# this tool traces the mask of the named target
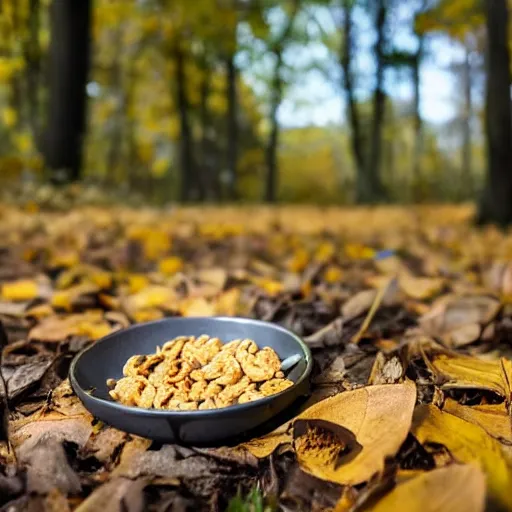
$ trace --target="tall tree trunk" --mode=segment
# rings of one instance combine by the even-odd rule
[[[385,64],[384,59],[385,33],[385,29],[387,10],[385,4],[385,0],[378,0],[377,6],[376,23],[376,30],[377,36],[374,48],[376,63],[376,83],[373,101],[373,112],[370,133],[369,154],[366,167],[366,178],[364,181],[365,187],[358,191],[358,198],[360,202],[368,202],[372,203],[384,198],[384,191],[381,180],[382,140],[382,133],[384,121],[385,108],[384,77]]]
[[[237,71],[234,60],[235,55],[232,53],[226,58],[227,96],[227,103],[228,107],[227,116],[227,151],[228,187],[228,198],[234,201],[237,197],[237,173],[238,151],[238,112],[237,89]]]
[[[278,182],[278,168],[277,157],[279,137],[279,124],[277,116],[280,105],[282,101],[282,87],[283,87],[281,75],[282,59],[282,52],[278,50],[275,54],[275,62],[271,89],[270,122],[270,132],[266,150],[266,157],[267,173],[265,185],[265,201],[272,203],[277,200]]]
[[[270,112],[270,132],[265,155],[267,170],[267,174],[265,183],[264,198],[266,202],[273,203],[277,201],[278,195],[278,179],[279,175],[278,162],[279,137],[280,133],[279,124],[277,116],[283,97],[283,90],[284,84],[282,76],[283,58],[284,47],[293,29],[294,23],[300,7],[300,0],[294,0],[291,11],[286,24],[282,32],[275,41],[272,46],[275,60],[272,77]]]
[[[488,40],[487,57],[486,125],[488,160],[487,184],[481,204],[478,218],[479,222],[494,222],[504,225],[512,222],[512,124],[510,86],[510,56],[508,42],[508,27],[509,15],[507,5],[507,0],[485,0],[487,36]]]
[[[91,14],[91,0],[53,0],[51,7],[51,31],[49,80],[50,90],[48,121],[45,148],[45,164],[53,171],[52,178],[55,182],[72,181],[79,179],[81,175],[83,144],[86,126],[86,85],[89,66]]]
[[[421,75],[420,73],[424,47],[424,39],[423,35],[418,35],[418,49],[413,58],[413,66],[412,70],[413,74],[414,98],[414,131],[415,135],[413,161],[413,181],[416,182],[420,181],[422,176],[422,160],[424,140],[423,131],[423,122],[420,111],[421,105]]]
[[[212,121],[208,104],[211,88],[210,84],[211,80],[211,71],[208,63],[205,58],[203,65],[203,77],[200,88],[200,105],[199,118],[201,129],[200,153],[201,157],[201,174],[204,178],[205,194],[206,198],[212,200],[220,200],[219,166],[213,160],[212,143],[211,139]]]
[[[472,110],[472,85],[471,76],[470,49],[466,46],[466,53],[463,66],[464,107],[462,119],[462,130],[463,134],[462,149],[462,188],[461,192],[463,197],[467,194],[472,195],[473,189],[472,158],[472,133],[471,128]]]
[[[29,36],[25,51],[26,69],[26,85],[29,122],[34,140],[38,142],[40,135],[40,114],[39,103],[40,85],[41,63],[41,56],[39,36],[40,26],[40,0],[29,0],[29,7],[28,28]]]
[[[180,122],[180,138],[181,184],[180,199],[185,202],[196,198],[194,189],[198,184],[194,182],[196,177],[192,143],[192,133],[189,112],[189,104],[186,87],[185,56],[183,51],[178,42],[174,48],[174,55],[176,70],[176,93],[177,105]]]
[[[364,152],[360,118],[355,97],[355,81],[352,67],[353,45],[353,4],[352,0],[343,0],[343,32],[342,43],[340,51],[340,61],[343,72],[343,88],[344,90],[351,130],[351,142],[352,150],[356,171],[356,190],[362,188],[361,181],[365,179],[365,157]]]

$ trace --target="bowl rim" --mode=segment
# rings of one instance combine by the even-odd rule
[[[82,402],[86,400],[102,407],[109,407],[121,413],[145,417],[156,417],[172,419],[186,418],[191,419],[211,418],[213,416],[231,416],[232,414],[266,406],[281,396],[289,393],[309,378],[313,365],[313,359],[311,351],[305,342],[295,333],[279,325],[261,320],[241,317],[214,316],[208,317],[168,317],[153,321],[135,324],[123,329],[115,331],[100,339],[88,347],[82,350],[73,358],[69,371],[69,377],[72,388]],[[192,321],[194,320],[211,320],[229,323],[255,324],[273,328],[284,333],[293,338],[300,347],[305,355],[306,367],[295,383],[282,391],[273,395],[242,404],[238,404],[217,409],[179,411],[160,409],[150,409],[124,405],[117,402],[98,397],[87,391],[81,386],[75,376],[76,368],[81,357],[87,352],[93,349],[102,343],[106,343],[112,338],[128,331],[163,323],[174,321]]]

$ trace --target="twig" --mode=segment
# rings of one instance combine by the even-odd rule
[[[351,342],[357,344],[361,339],[368,329],[373,318],[377,312],[385,296],[389,289],[397,283],[396,278],[392,278],[385,284],[380,288],[366,317],[358,332],[352,337]]]

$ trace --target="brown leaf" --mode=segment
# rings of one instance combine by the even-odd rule
[[[99,487],[83,502],[75,509],[75,512],[96,512],[102,510],[110,512],[142,512],[145,508],[143,490],[147,483],[143,478],[135,481],[125,478],[117,477],[104,484]]]
[[[376,504],[367,510],[374,512],[438,512],[442,511],[459,512],[482,512],[485,508],[486,487],[485,476],[479,468],[469,465],[451,465],[451,466],[430,471],[399,485]]]

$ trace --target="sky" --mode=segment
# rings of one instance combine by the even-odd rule
[[[314,125],[340,124],[345,118],[345,110],[343,94],[338,85],[341,81],[338,66],[324,46],[318,43],[311,43],[306,46],[298,45],[291,48],[286,56],[287,63],[294,68],[301,69],[314,62],[322,62],[323,73],[315,69],[304,72],[298,72],[293,81],[294,85],[287,89],[285,97],[278,114],[281,124],[286,127],[296,127]],[[451,64],[462,61],[464,55],[462,48],[442,37],[428,37],[426,43],[427,53],[420,70],[421,90],[421,112],[424,120],[434,124],[444,124],[454,119],[457,115],[457,81],[448,69]],[[374,36],[365,13],[354,13],[359,30],[355,44],[358,50],[355,65],[360,77],[361,91],[371,91],[374,63],[371,51]],[[392,97],[406,103],[413,100],[413,91],[410,76],[405,70],[398,76],[388,72],[385,79],[385,88]],[[395,31],[394,46],[403,50],[414,51],[417,45],[417,40],[411,30],[406,28],[411,24],[403,23],[403,29]],[[330,12],[319,10],[314,13],[318,24],[327,32],[336,31]],[[265,86],[258,82],[257,74],[269,64],[261,61],[259,71],[257,66],[249,75],[249,79],[263,95]],[[397,16],[401,19],[405,20],[412,15],[410,5],[405,2]]]

